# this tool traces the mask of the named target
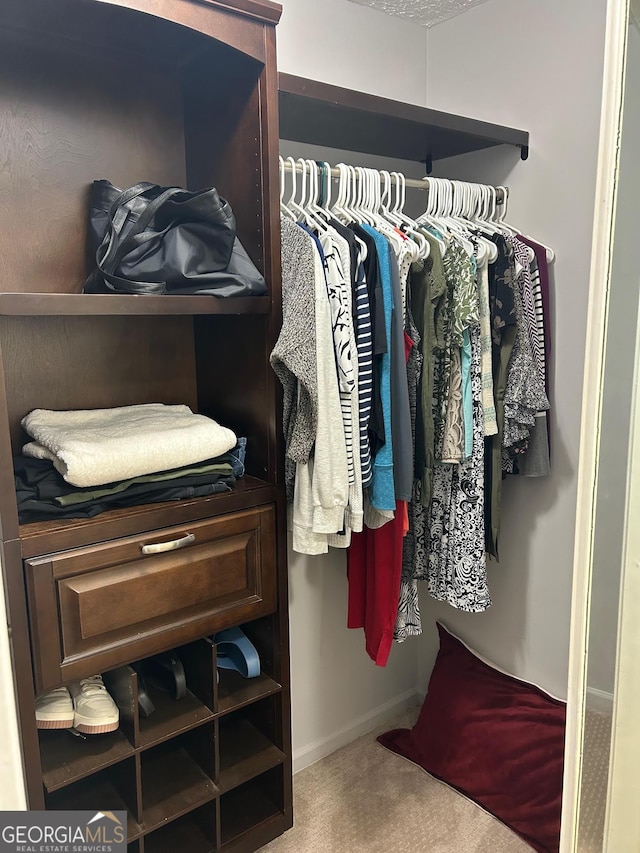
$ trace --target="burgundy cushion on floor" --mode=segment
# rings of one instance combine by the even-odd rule
[[[460,791],[506,824],[540,853],[557,853],[559,846],[566,706],[537,687],[500,672],[478,658],[439,623],[440,649],[420,715],[413,729],[393,730],[377,738],[382,745],[419,765],[429,773]]]

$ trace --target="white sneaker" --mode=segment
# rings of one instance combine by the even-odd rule
[[[70,684],[69,689],[73,701],[74,709],[73,727],[78,731],[85,734],[99,734],[111,732],[117,729],[119,725],[119,711],[117,706],[105,686],[101,675],[95,675]]]
[[[36,724],[38,729],[67,729],[74,726],[74,708],[70,693],[67,687],[60,687],[51,690],[37,697],[35,701],[35,708]]]

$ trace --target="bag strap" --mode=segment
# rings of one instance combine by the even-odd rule
[[[96,251],[96,260],[98,267],[111,265],[114,256],[118,246],[116,238],[120,235],[129,216],[130,211],[126,206],[131,200],[141,196],[155,185],[145,182],[141,182],[119,194],[111,204],[108,213],[109,225],[102,242]]]
[[[118,241],[131,211],[124,206],[135,198],[141,196],[155,185],[142,182],[120,194],[111,205],[109,219],[109,229],[96,253],[96,265],[110,289],[134,293],[152,293],[161,294],[166,292],[166,282],[138,282],[116,276],[114,272],[120,260],[134,246],[158,236],[157,232],[144,233],[146,228],[162,205],[170,198],[181,191],[176,188],[169,188],[165,190],[149,203],[136,222],[131,231],[124,240]]]

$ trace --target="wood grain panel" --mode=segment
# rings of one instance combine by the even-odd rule
[[[0,290],[9,291],[80,292],[87,274],[86,229],[88,193],[92,180],[104,178],[123,188],[144,180],[165,184],[183,185],[185,176],[181,94],[175,76],[159,69],[141,66],[133,70],[110,51],[87,57],[78,57],[56,48],[37,51],[4,45],[0,51],[0,137],[3,141],[0,177]],[[25,222],[29,228],[28,252],[23,241]]]
[[[0,10],[0,28],[6,28],[5,37],[17,40],[41,38],[48,41],[67,42],[66,49],[76,51],[84,46],[93,51],[106,48],[123,55],[130,54],[132,60],[154,60],[179,65],[213,39],[249,56],[263,59],[262,22],[275,23],[280,15],[280,6],[260,0],[240,0],[236,2],[218,2],[212,0],[84,0],[26,0],[3,0]]]
[[[7,386],[6,391],[13,452],[18,453],[25,437],[19,421],[34,408],[65,410],[103,408],[149,402],[184,403],[197,408],[192,325],[191,317],[124,317],[66,317],[0,318],[0,328]]]
[[[248,533],[187,551],[156,557],[151,566],[143,561],[66,580],[59,583],[59,591],[62,621],[69,631],[65,639],[65,651],[72,654],[88,640],[117,629],[133,628],[141,623],[198,605],[205,606],[211,602],[231,596],[256,595],[256,534]]]
[[[245,58],[231,51],[218,51],[204,55],[186,69],[183,77],[187,182],[190,190],[202,186],[216,186],[222,196],[229,201],[236,217],[238,235],[251,258],[261,271],[265,271],[264,252],[261,161],[263,121],[257,84],[263,67],[259,62],[248,63]],[[234,97],[229,97],[226,81],[231,76],[234,80]]]
[[[239,318],[228,317],[222,322],[216,322],[217,318],[199,316],[194,319],[199,411],[209,414],[235,430],[240,430],[248,438],[247,471],[253,476],[269,480],[275,479],[275,473],[270,467],[271,418],[275,418],[272,382],[275,377],[265,352],[267,347],[267,318],[256,316]],[[209,368],[216,363],[215,371]]]

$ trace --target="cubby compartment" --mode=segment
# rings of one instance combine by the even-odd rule
[[[286,756],[276,744],[276,729],[280,696],[275,696],[247,706],[223,717],[218,722],[219,766],[218,785],[223,794],[251,779],[285,762]]]
[[[145,686],[154,708],[153,712],[149,717],[139,716],[139,745],[141,749],[146,749],[211,721],[214,717],[214,660],[212,646],[205,639],[179,648],[175,650],[184,667],[187,688],[185,697],[177,699],[145,679]]]
[[[213,802],[199,808],[144,837],[145,853],[178,853],[183,850],[187,853],[211,853],[216,847],[216,804]]]
[[[214,782],[215,774],[215,736],[213,723],[202,726],[144,752],[140,755],[142,772],[142,816],[145,833],[155,829],[216,798],[219,792]]]
[[[45,796],[46,809],[57,810],[118,811],[124,809],[127,813],[127,837],[129,841],[136,840],[142,831],[138,821],[139,811],[137,758],[133,757],[73,783]],[[96,734],[96,739],[104,736]]]
[[[283,819],[284,802],[283,767],[279,766],[222,795],[220,799],[221,850],[231,850],[246,836],[254,833],[261,838],[259,843],[265,844],[270,836],[274,838]]]
[[[253,678],[245,678],[233,670],[218,669],[219,681],[217,685],[218,702],[217,707],[218,714],[225,715],[281,691],[280,676],[276,666],[277,659],[273,651],[274,640],[278,633],[277,617],[268,616],[241,625],[242,630],[254,645],[260,658],[260,675]]]
[[[134,755],[134,747],[120,729],[112,733],[90,736],[72,734],[70,730],[39,731],[40,751],[43,783],[47,792],[51,794],[66,786],[70,785],[124,760]]]

